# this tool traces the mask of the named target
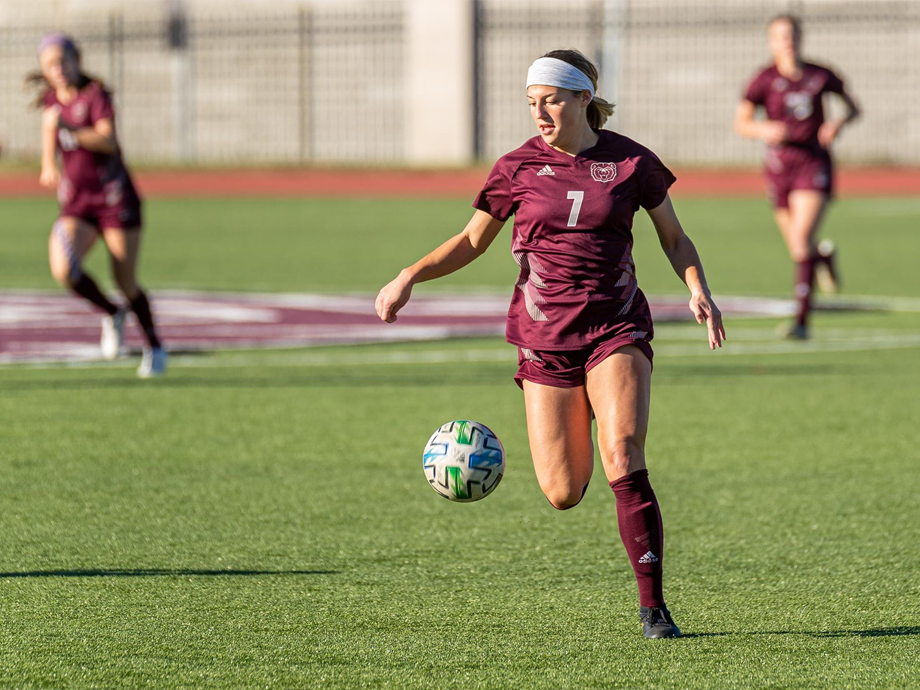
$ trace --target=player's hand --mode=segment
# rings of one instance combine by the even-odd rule
[[[761,123],[763,140],[769,145],[777,145],[783,143],[788,138],[788,128],[786,124],[778,121],[767,121]]]
[[[709,344],[711,350],[722,347],[722,343],[726,338],[721,313],[709,294],[701,292],[693,295],[688,304],[698,323],[707,325]]]
[[[375,309],[380,319],[391,324],[397,320],[397,313],[410,299],[413,285],[412,280],[400,272],[400,275],[380,290],[375,302]]]
[[[822,124],[818,131],[818,139],[821,146],[827,149],[832,145],[839,133],[842,127],[842,122],[829,121]]]
[[[60,174],[56,165],[51,164],[49,165],[43,165],[41,170],[39,182],[42,187],[49,189],[53,191],[56,190],[60,181]]]

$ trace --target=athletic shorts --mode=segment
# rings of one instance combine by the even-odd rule
[[[67,180],[62,180],[59,190],[60,217],[76,217],[94,226],[99,230],[106,228],[114,228],[128,230],[140,229],[142,222],[142,206],[139,196],[131,183],[109,183],[103,191],[89,192],[74,190]]]
[[[651,344],[652,332],[637,326],[621,330],[612,337],[584,349],[560,351],[535,350],[518,347],[518,357],[519,369],[514,378],[519,387],[523,388],[523,381],[527,380],[538,384],[563,388],[571,388],[586,385],[586,373],[621,348],[628,345],[636,345],[649,360],[653,363],[653,350]]]
[[[768,195],[774,208],[784,209],[789,207],[789,194],[795,190],[813,190],[823,192],[829,197],[833,196],[834,171],[830,155],[823,149],[815,151],[807,148],[791,146],[768,147],[765,163],[764,175]]]

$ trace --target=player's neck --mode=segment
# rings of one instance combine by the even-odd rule
[[[77,87],[70,85],[55,90],[57,99],[61,104],[66,105],[75,99],[78,93]]]
[[[778,60],[776,62],[777,69],[780,75],[788,79],[795,80],[801,78],[803,71],[803,63],[800,58],[796,57],[795,58]]]
[[[590,128],[586,126],[584,130],[579,132],[571,141],[561,142],[551,146],[556,150],[573,157],[586,150],[591,148],[597,144],[600,136]]]

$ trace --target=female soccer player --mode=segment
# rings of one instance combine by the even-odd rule
[[[81,69],[79,48],[71,38],[62,34],[51,34],[42,39],[38,51],[41,70],[27,76],[27,81],[41,89],[35,107],[43,107],[42,136],[41,185],[57,191],[61,214],[53,226],[49,241],[49,261],[52,274],[56,281],[104,311],[101,342],[103,357],[115,360],[121,347],[126,309],[112,303],[82,267],[84,259],[100,234],[110,254],[113,277],[141,325],[149,346],[145,348],[138,375],[145,379],[165,372],[167,355],[157,335],[148,299],[137,283],[136,270],[140,244],[141,202],[121,157],[114,125],[114,114],[110,97],[101,81],[86,75]],[[56,159],[57,150],[61,155],[63,174],[59,172]]]
[[[639,585],[641,619],[646,637],[677,637],[680,633],[665,604],[662,589],[663,532],[658,501],[649,482],[644,453],[649,409],[653,328],[648,304],[637,284],[632,254],[632,218],[641,206],[650,214],[666,256],[691,291],[690,308],[699,323],[707,323],[710,348],[720,347],[724,334],[720,312],[713,303],[696,250],[678,221],[667,192],[675,178],[650,150],[623,136],[601,128],[613,108],[595,95],[598,75],[595,66],[577,50],[554,50],[535,61],[528,71],[525,93],[539,134],[498,160],[473,205],[477,210],[464,230],[400,274],[380,291],[375,306],[380,319],[393,323],[417,283],[438,278],[460,269],[485,252],[510,216],[515,215],[511,252],[521,269],[507,319],[507,340],[519,347],[519,369],[515,379],[523,389],[531,452],[539,485],[551,504],[562,511],[580,503],[593,472],[592,413],[596,416],[601,459],[616,500],[619,531]]]
[[[796,268],[795,291],[798,307],[796,319],[785,335],[791,339],[806,339],[813,283],[816,275],[823,290],[835,293],[838,285],[833,242],[815,243],[824,212],[833,190],[833,168],[829,149],[843,127],[859,115],[858,108],[844,87],[842,80],[828,68],[802,61],[800,52],[801,28],[798,19],[789,15],[780,15],[768,24],[768,43],[775,63],[760,71],[750,83],[736,111],[735,130],[742,136],[763,141],[767,144],[765,175],[768,192],[774,207],[774,217]],[[847,115],[840,121],[825,121],[822,98],[825,93],[838,94],[847,108]],[[767,121],[755,121],[754,116],[758,105],[766,109]]]

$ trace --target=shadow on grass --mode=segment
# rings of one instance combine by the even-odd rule
[[[200,569],[84,569],[82,570],[49,570],[14,572],[6,572],[0,573],[0,579],[5,578],[81,578],[104,577],[175,577],[198,576],[206,577],[219,576],[223,577],[234,576],[282,576],[338,574],[339,571],[329,570],[222,570]]]
[[[920,626],[905,626],[859,630],[798,631],[774,631],[736,632],[689,633],[683,634],[682,638],[703,638],[757,635],[765,636],[806,636],[818,638],[874,637],[913,636],[920,636]]]

